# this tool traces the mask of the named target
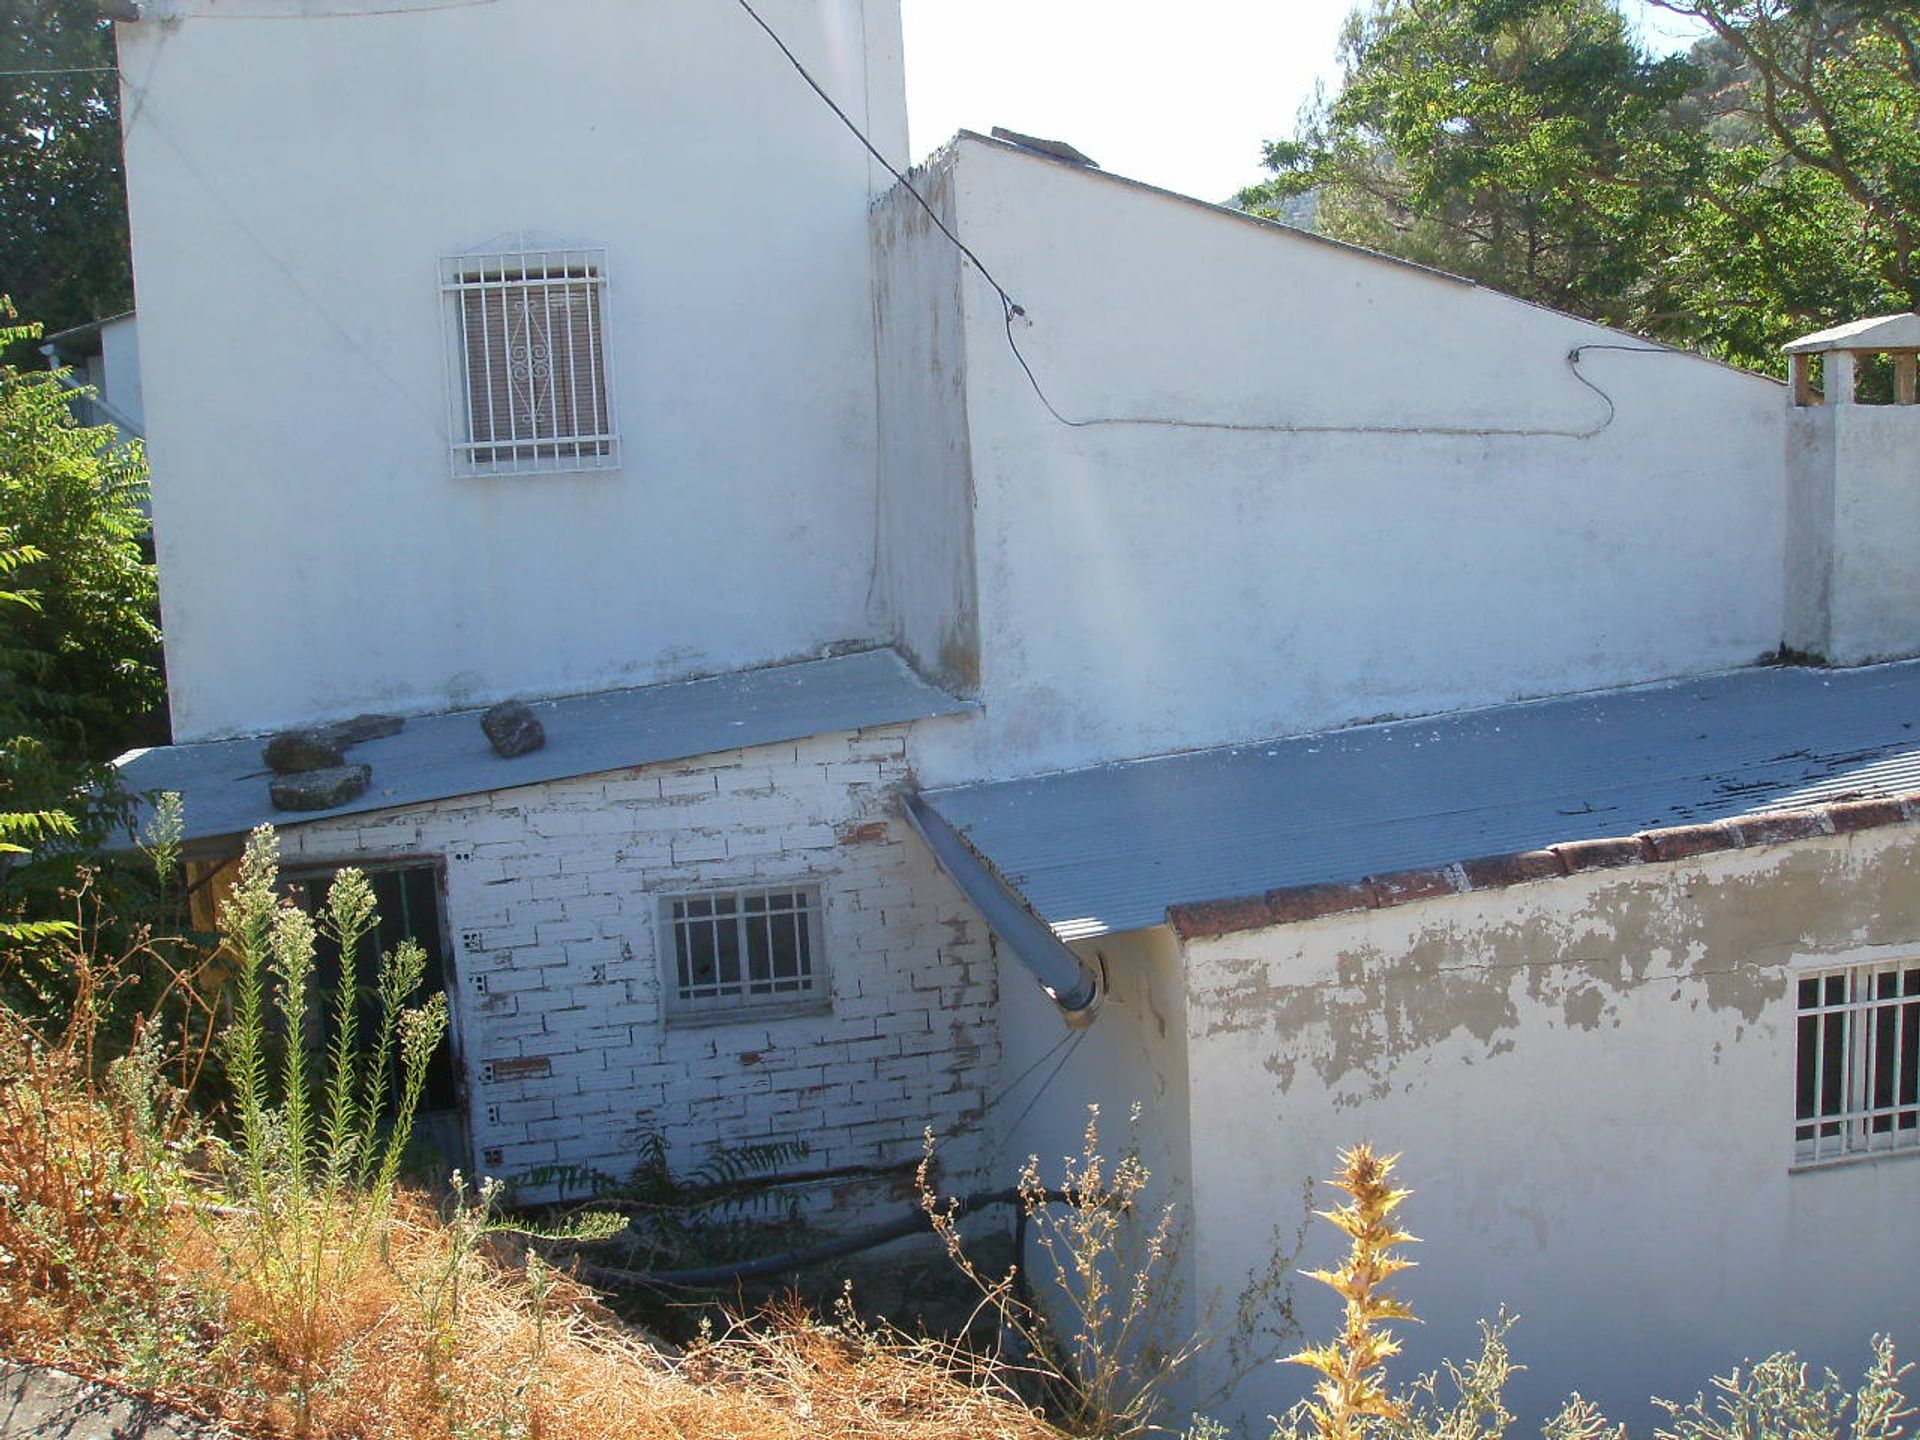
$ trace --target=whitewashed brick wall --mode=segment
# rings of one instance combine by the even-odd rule
[[[556,1163],[584,1163],[624,1175],[640,1132],[663,1132],[678,1170],[697,1165],[714,1145],[804,1136],[813,1147],[804,1169],[886,1165],[915,1157],[926,1125],[944,1137],[940,1160],[948,1184],[964,1189],[983,1160],[977,1123],[998,1059],[994,972],[986,930],[891,808],[890,790],[907,776],[907,727],[891,725],[286,828],[283,853],[288,865],[422,857],[444,861],[455,996],[478,1169],[505,1176]],[[665,892],[794,883],[820,887],[831,1013],[690,1027],[664,1025],[658,903]],[[871,1184],[823,1191],[820,1206],[850,1213],[881,1199]]]

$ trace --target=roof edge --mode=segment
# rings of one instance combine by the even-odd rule
[[[1215,938],[1359,911],[1383,909],[1454,895],[1495,891],[1526,883],[1556,880],[1591,871],[1672,862],[1723,851],[1758,848],[1920,822],[1920,790],[1890,796],[1836,801],[1819,805],[1756,813],[1714,822],[1646,830],[1628,836],[1571,841],[1536,850],[1513,852],[1368,876],[1356,881],[1295,885],[1251,895],[1176,904],[1167,908],[1167,922],[1182,941]]]
[[[956,150],[961,141],[972,142],[996,151],[1013,154],[1097,181],[1103,180],[1201,209],[1244,224],[1262,227],[1296,239],[1418,274],[1433,280],[1474,291],[1596,331],[1605,336],[1635,341],[1646,347],[1696,361],[1777,389],[1786,388],[1783,380],[1689,348],[1573,314],[1536,301],[1520,297],[1462,275],[1279,221],[1219,202],[1211,201],[1095,166],[1083,166],[964,127],[922,163],[930,163]]]

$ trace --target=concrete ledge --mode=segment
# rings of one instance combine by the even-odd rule
[[[58,1437],[62,1440],[228,1440],[228,1433],[151,1399],[47,1367],[0,1358],[0,1435]]]
[[[1177,904],[1167,908],[1168,922],[1182,940],[1209,938],[1368,909],[1380,909],[1458,894],[1492,891],[1601,869],[1677,861],[1726,850],[1758,848],[1920,821],[1920,790],[1894,796],[1839,801],[1798,809],[1759,813],[1713,822],[1655,829],[1628,836],[1570,841],[1541,849],[1488,856],[1370,876],[1358,882],[1308,884],[1271,890],[1263,894]]]

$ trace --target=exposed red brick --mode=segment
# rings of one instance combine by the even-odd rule
[[[1737,835],[1724,823],[1713,823],[1671,827],[1644,832],[1639,836],[1652,847],[1654,858],[1661,861],[1670,861],[1736,847],[1739,842]]]
[[[885,821],[873,821],[860,824],[844,823],[836,828],[836,837],[839,843],[849,845],[883,843],[889,838],[889,827]]]
[[[545,1055],[502,1059],[491,1062],[491,1069],[495,1083],[507,1083],[531,1079],[548,1078],[552,1072],[551,1059]]]
[[[1302,885],[1269,891],[1265,898],[1270,917],[1267,924],[1282,924],[1368,908],[1372,905],[1371,892],[1364,882],[1352,883]]]
[[[1735,831],[1741,846],[1757,846],[1789,842],[1822,836],[1830,833],[1824,808],[1762,813],[1758,815],[1738,817],[1723,823]]]
[[[1233,898],[1169,906],[1168,921],[1183,939],[1208,938],[1264,927],[1274,923],[1264,895]]]
[[[1582,840],[1554,845],[1551,849],[1569,876],[1584,871],[1641,864],[1653,858],[1651,849],[1637,836]]]
[[[1421,867],[1412,869],[1369,876],[1365,882],[1371,889],[1374,905],[1380,908],[1459,893],[1462,887],[1452,872],[1454,867]]]
[[[1899,797],[1878,798],[1837,802],[1826,807],[1826,814],[1834,833],[1848,833],[1902,823],[1908,819]]]
[[[763,1054],[758,1051],[748,1051],[739,1053],[739,1064],[744,1067],[751,1067],[761,1064],[764,1058]]]
[[[1462,862],[1459,868],[1468,887],[1475,890],[1496,889],[1537,880],[1561,878],[1566,872],[1559,857],[1551,850],[1534,850],[1482,857]]]

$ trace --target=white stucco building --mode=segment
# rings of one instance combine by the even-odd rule
[[[144,388],[175,743],[122,762],[136,789],[180,789],[208,894],[250,828],[271,820],[309,900],[343,863],[374,868],[389,912],[435,950],[456,1015],[455,1054],[436,1083],[446,1149],[489,1171],[626,1166],[645,1132],[690,1166],[715,1144],[804,1137],[820,1221],[848,1225],[889,1205],[931,1125],[953,1191],[1005,1184],[1024,1155],[1072,1149],[1088,1104],[1143,1107],[1147,1158],[1193,1216],[1184,1265],[1197,1305],[1233,1291],[1343,1143],[1401,1149],[1427,1254],[1404,1288],[1429,1324],[1408,1339],[1412,1365],[1469,1347],[1477,1318],[1512,1304],[1526,1406],[1577,1386],[1621,1414],[1779,1346],[1852,1367],[1874,1330],[1920,1335],[1911,1218],[1920,1191],[1920,665],[1920,613],[1913,316],[1808,338],[1828,383],[1790,388],[1394,261],[1119,178],[1029,144],[964,134],[896,184],[740,5],[709,0],[148,0],[119,31]],[[897,0],[762,0],[759,14],[883,156],[906,159]],[[268,735],[370,713],[407,721],[332,733],[351,775],[323,809],[286,809],[261,754]],[[528,700],[546,744],[508,758],[478,724],[483,707]],[[1255,1420],[1300,1392],[1299,1376],[1263,1366],[1215,1408]],[[1898,405],[1852,404],[1853,356],[1895,355]],[[1332,1305],[1302,1292],[1301,1318],[1325,1331]]]

